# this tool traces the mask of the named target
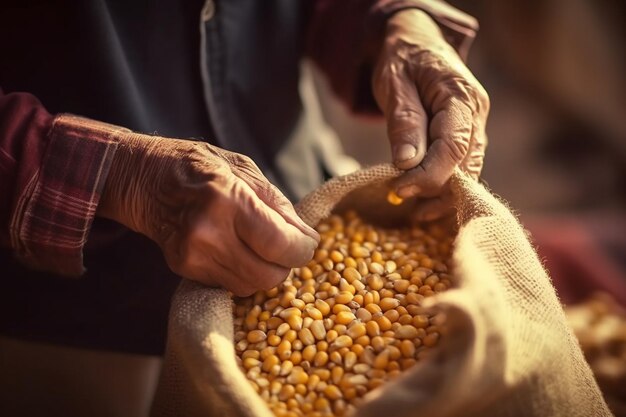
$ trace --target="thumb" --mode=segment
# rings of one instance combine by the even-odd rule
[[[306,235],[318,242],[320,239],[319,235],[312,227],[308,225],[299,217],[290,201],[280,192],[280,190],[266,179],[256,165],[252,163],[234,168],[235,174],[252,188],[260,200],[279,214],[290,224],[294,226]]]
[[[387,130],[392,152],[393,162],[398,168],[406,170],[416,167],[423,160],[427,146],[427,133],[428,121],[426,113],[420,99],[414,82],[402,71],[391,65],[383,69],[375,84],[374,89],[377,102],[384,113],[387,121]]]
[[[240,181],[239,186],[240,191],[239,196],[240,201],[235,222],[235,230],[240,239],[254,252],[262,258],[271,263],[286,267],[298,267],[307,263],[312,257],[317,244],[317,240],[303,233],[275,210],[262,201],[250,186],[244,181]]]

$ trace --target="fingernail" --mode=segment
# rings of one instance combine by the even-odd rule
[[[407,144],[403,144],[396,147],[395,152],[395,160],[398,162],[409,160],[415,157],[417,153],[417,149],[413,145]]]
[[[414,185],[409,185],[411,186],[405,186],[398,189],[397,192],[398,196],[402,198],[407,198],[412,197],[418,194],[421,190],[418,186]]]

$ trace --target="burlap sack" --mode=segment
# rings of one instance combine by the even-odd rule
[[[611,414],[567,324],[561,306],[547,275],[518,222],[508,209],[482,186],[457,172],[451,182],[456,201],[459,231],[454,252],[456,287],[431,299],[432,307],[446,312],[449,332],[441,341],[438,354],[419,364],[394,381],[368,394],[367,400],[357,413],[357,417],[392,416],[606,416]],[[182,283],[172,301],[166,357],[152,412],[152,416],[223,416],[268,417],[272,414],[248,383],[235,363],[231,301],[227,293],[186,281]],[[390,165],[379,165],[328,182],[305,198],[296,209],[308,224],[313,225],[326,216],[350,192],[358,188],[383,197],[386,193],[380,183],[400,173]],[[356,196],[349,196],[349,203],[358,205],[371,204],[367,209],[376,213],[377,205],[370,197],[360,200]]]

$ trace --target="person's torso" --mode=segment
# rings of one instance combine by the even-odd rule
[[[206,3],[201,0],[128,1],[118,0],[22,0],[5,2],[0,8],[0,85],[5,92],[25,91],[36,95],[51,113],[68,112],[124,126],[137,131],[165,136],[200,139],[251,156],[270,178],[280,186],[280,178],[274,174],[273,158],[295,125],[301,109],[298,93],[298,64],[302,51],[305,11],[304,2],[285,0],[234,0]],[[157,247],[145,238],[123,229],[116,236],[116,227],[97,219],[85,250],[86,275],[77,280],[31,271],[14,261],[8,250],[0,251],[1,275],[0,332],[14,336],[90,347],[158,354],[163,347],[169,298],[176,285],[177,279],[167,268]],[[99,238],[108,234],[112,236],[101,244]]]

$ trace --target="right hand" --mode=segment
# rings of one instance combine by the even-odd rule
[[[290,268],[302,266],[310,260],[319,241],[319,235],[299,218],[291,204],[278,189],[267,180],[250,158],[200,142],[131,134],[122,140],[115,155],[98,208],[98,215],[110,218],[154,240],[161,248],[169,267],[180,276],[211,286],[221,286],[240,296],[250,295],[258,290],[272,288],[286,278]]]

